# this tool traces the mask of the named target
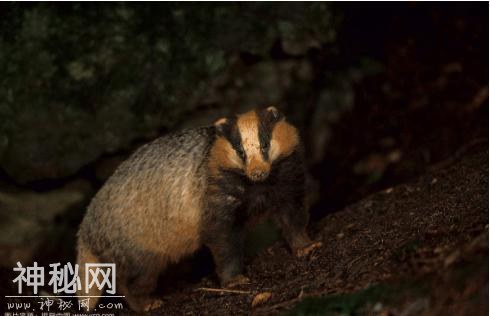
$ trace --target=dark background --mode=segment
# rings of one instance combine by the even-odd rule
[[[221,116],[242,112],[254,106],[277,105],[301,131],[306,148],[310,175],[309,194],[313,223],[372,193],[406,181],[450,163],[475,146],[488,144],[488,3],[327,3],[131,4],[76,4],[1,3],[0,8],[0,263],[7,271],[18,261],[47,263],[72,260],[76,230],[90,199],[118,165],[138,146],[159,136],[185,127],[209,124]]]

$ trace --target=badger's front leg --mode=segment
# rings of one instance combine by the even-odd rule
[[[222,286],[231,287],[238,284],[248,283],[248,279],[243,276],[244,265],[243,261],[244,255],[244,232],[243,225],[237,223],[236,210],[238,206],[234,198],[221,196],[217,197],[210,197],[211,201],[221,202],[219,203],[211,203],[205,219],[206,223],[205,225],[206,229],[203,233],[203,242],[210,250],[214,260],[216,271]]]
[[[322,242],[315,242],[311,240],[306,231],[307,223],[308,225],[309,215],[303,201],[303,195],[299,191],[296,195],[294,194],[282,204],[274,214],[273,219],[280,228],[283,236],[294,254],[299,257],[305,256],[311,253],[315,249],[322,246]]]
[[[248,279],[242,275],[244,269],[243,258],[244,247],[243,246],[243,232],[241,228],[224,225],[213,233],[214,236],[207,240],[207,245],[211,252],[216,266],[216,272],[219,278],[221,285],[227,287],[231,287],[239,284],[248,283]]]

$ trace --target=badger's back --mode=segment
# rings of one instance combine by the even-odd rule
[[[207,179],[206,160],[215,133],[212,127],[190,129],[163,137],[141,147],[127,160],[121,164],[93,199],[80,228],[79,236],[83,243],[91,246],[93,253],[104,260],[120,261],[131,259],[131,253],[136,261],[139,256],[137,252],[151,253],[162,256],[169,261],[175,261],[199,247],[199,233],[203,204],[203,194]]]

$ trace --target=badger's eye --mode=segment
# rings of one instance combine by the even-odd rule
[[[239,156],[241,159],[245,159],[245,153],[243,149],[241,148],[237,148],[237,152]]]
[[[262,151],[265,153],[267,153],[269,150],[270,145],[268,144],[264,144],[262,147]]]

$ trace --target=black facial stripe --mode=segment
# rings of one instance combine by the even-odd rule
[[[261,151],[265,161],[268,161],[269,157],[268,153],[272,136],[272,132],[275,122],[269,119],[268,115],[265,111],[261,111],[258,113],[259,119],[258,137],[260,142],[261,147]]]
[[[236,122],[236,118],[231,118],[233,119],[230,119],[228,124],[229,128],[226,131],[223,136],[228,140],[234,149],[237,153],[237,154],[245,163],[246,159],[246,154],[243,148],[242,143],[241,136],[238,130],[238,128]]]
[[[238,155],[244,163],[246,160],[247,156],[245,151],[242,145],[241,139],[242,138],[238,136],[239,140],[232,143],[232,147],[234,148]]]

